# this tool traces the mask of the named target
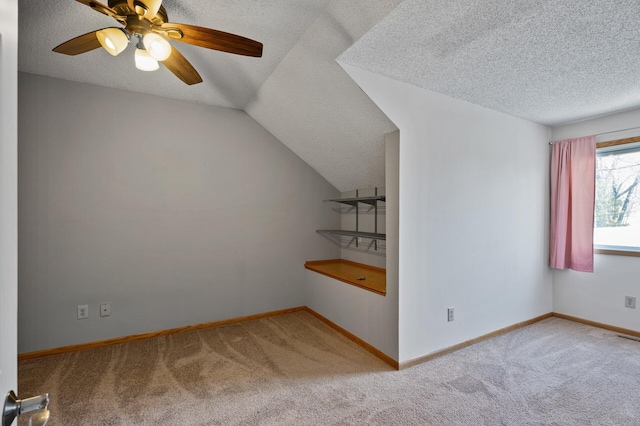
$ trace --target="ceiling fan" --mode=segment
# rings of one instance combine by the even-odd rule
[[[131,43],[136,44],[135,61],[137,69],[151,71],[158,69],[160,62],[186,84],[190,85],[202,82],[202,78],[191,64],[168,40],[174,40],[184,43],[239,55],[258,57],[262,56],[262,43],[240,36],[212,29],[192,25],[169,22],[167,13],[162,4],[162,0],[108,0],[108,6],[96,1],[86,0],[75,0],[99,12],[113,18],[125,27],[109,27],[79,36],[57,46],[52,51],[69,55],[76,55],[102,47],[113,56],[117,56]]]

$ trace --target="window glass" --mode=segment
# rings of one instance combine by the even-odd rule
[[[640,144],[636,143],[598,149],[596,160],[596,195],[594,241],[596,248],[620,250],[640,251]]]

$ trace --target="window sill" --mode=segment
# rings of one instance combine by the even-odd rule
[[[606,255],[627,256],[636,257],[640,257],[640,252],[638,251],[615,250],[610,249],[594,249],[594,253],[597,254]]]
[[[332,259],[334,260],[308,261],[305,264],[305,268],[313,271],[366,290],[385,296],[386,294],[386,269],[379,268],[342,259]]]

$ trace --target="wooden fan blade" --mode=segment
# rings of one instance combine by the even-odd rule
[[[262,57],[263,44],[254,40],[240,36],[212,29],[185,24],[169,23],[161,24],[161,28],[166,31],[169,37],[181,42],[207,48],[245,56]]]
[[[150,20],[157,14],[162,4],[162,0],[127,0],[128,7],[140,16]]]
[[[102,46],[96,36],[97,30],[89,33],[76,37],[59,45],[52,50],[55,52],[70,55],[76,55],[90,51]]]
[[[172,46],[172,50],[169,58],[161,62],[172,72],[172,73],[188,85],[196,84],[202,82],[202,78],[192,65],[176,48]]]
[[[119,16],[117,12],[109,7],[99,2],[91,0],[75,0],[78,2],[85,5],[90,7],[94,10],[111,17],[121,22],[123,21],[123,17]]]

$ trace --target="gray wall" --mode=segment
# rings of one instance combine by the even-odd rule
[[[337,190],[244,112],[21,73],[19,84],[19,352],[25,352],[265,312],[304,304],[304,260],[340,257],[340,248],[315,233],[315,229],[340,227],[339,217],[322,207],[322,199],[340,196]],[[76,305],[89,303],[90,319],[76,320]],[[98,304],[111,302],[112,317],[99,318]]]

